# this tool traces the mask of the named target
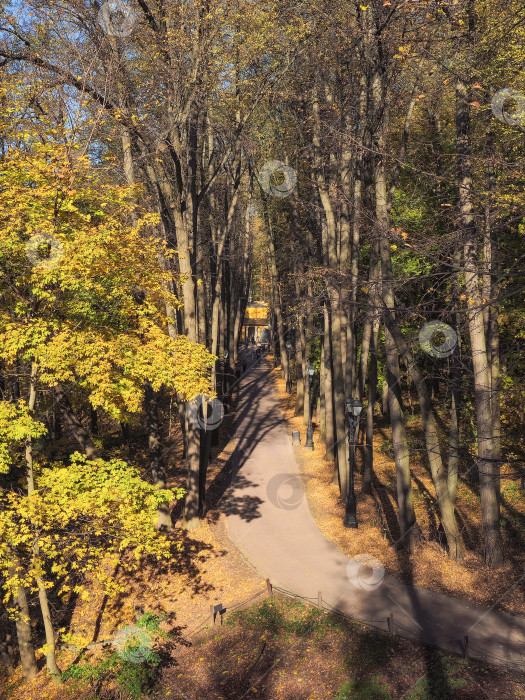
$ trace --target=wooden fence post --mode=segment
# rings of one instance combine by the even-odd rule
[[[388,630],[390,635],[394,635],[394,615],[392,612],[388,618]]]
[[[464,635],[464,650],[463,657],[466,659],[468,659],[468,651],[469,639],[467,634],[465,637]]]
[[[323,610],[323,604],[322,593],[320,590],[318,593],[318,605],[319,609]]]
[[[266,581],[268,595],[269,597],[273,595],[273,588],[269,578],[267,578]]]

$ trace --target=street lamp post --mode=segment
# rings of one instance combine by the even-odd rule
[[[357,515],[357,505],[354,487],[354,471],[355,449],[355,436],[357,427],[359,423],[359,416],[362,410],[362,403],[357,399],[350,397],[345,400],[346,420],[348,432],[349,456],[349,478],[345,512],[344,525],[349,528],[358,528]]]
[[[312,418],[312,407],[311,394],[313,377],[315,373],[315,369],[313,365],[309,364],[307,367],[308,381],[308,392],[309,412],[308,427],[306,433],[306,439],[305,448],[312,450],[314,449],[313,437]]]
[[[222,396],[228,395],[229,389],[229,380],[226,373],[226,366],[228,355],[229,355],[228,350],[224,350],[221,364],[222,366]]]
[[[290,367],[290,353],[292,345],[290,341],[286,343],[287,357],[287,372],[286,389],[286,393],[291,394],[291,390]]]

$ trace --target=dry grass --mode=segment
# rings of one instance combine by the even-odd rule
[[[429,471],[421,458],[411,456],[412,481],[416,515],[422,534],[413,557],[409,558],[392,545],[398,538],[395,472],[394,460],[382,452],[382,445],[391,439],[390,428],[378,419],[374,440],[374,466],[375,476],[372,495],[361,494],[361,457],[357,455],[356,493],[358,501],[358,530],[349,530],[343,526],[344,508],[334,474],[334,464],[324,458],[325,448],[319,437],[318,426],[314,423],[314,451],[308,451],[302,446],[296,448],[296,455],[305,483],[309,506],[321,532],[343,552],[349,556],[365,552],[378,558],[389,573],[436,591],[453,595],[487,606],[496,604],[498,608],[520,614],[525,613],[525,583],[522,579],[525,561],[523,536],[510,528],[503,529],[506,558],[505,566],[494,572],[483,563],[483,550],[480,501],[474,486],[461,481],[458,489],[457,510],[467,549],[464,561],[458,562],[451,559],[440,542],[439,520],[435,505],[435,491]],[[525,522],[525,505],[516,481],[510,479],[502,481],[502,516],[508,522]],[[306,429],[301,416],[294,416],[295,394],[288,395],[279,369],[274,369],[272,375],[278,394],[280,406],[291,430],[299,430],[304,446]],[[418,443],[422,440],[420,420],[411,420],[407,427],[410,441]],[[508,466],[503,468],[503,473],[511,473]]]

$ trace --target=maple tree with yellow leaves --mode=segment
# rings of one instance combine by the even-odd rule
[[[19,398],[0,400],[0,473],[7,475],[9,487],[0,489],[0,575],[4,602],[16,620],[27,677],[35,674],[34,653],[31,647],[26,592],[38,592],[46,633],[45,651],[48,669],[56,680],[60,677],[55,658],[56,639],[46,594],[52,588],[63,597],[73,592],[88,595],[85,583],[98,580],[110,594],[119,590],[113,574],[116,564],[137,566],[142,556],[168,557],[173,543],[155,527],[158,510],[182,496],[183,490],[172,491],[144,481],[136,467],[116,459],[104,460],[86,449],[86,456],[74,452],[67,461],[50,463],[33,442],[48,431],[39,419],[46,411],[47,396],[58,389],[66,398],[65,407],[83,449],[90,446],[67,398],[69,391],[81,391],[93,409],[102,409],[109,418],[124,421],[142,410],[146,385],[188,399],[210,390],[210,369],[213,359],[204,346],[191,342],[184,335],[170,336],[164,306],[179,307],[162,266],[163,247],[154,233],[158,215],[137,211],[135,187],[113,185],[98,174],[71,134],[27,124],[22,132],[10,131],[11,141],[0,164],[4,207],[0,208],[0,362],[11,384],[17,386]]]

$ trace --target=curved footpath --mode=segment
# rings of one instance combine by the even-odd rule
[[[221,510],[226,514],[229,537],[264,578],[269,578],[273,585],[316,601],[321,591],[324,605],[385,630],[389,628],[387,619],[393,614],[395,632],[403,637],[424,642],[455,653],[463,654],[464,638],[468,635],[468,657],[525,670],[525,618],[484,608],[465,601],[433,592],[418,586],[413,586],[360,565],[343,554],[324,538],[313,519],[304,496],[292,445],[285,421],[278,407],[268,364],[264,362],[248,371],[241,381],[232,463],[233,475],[232,484],[221,500]]]

